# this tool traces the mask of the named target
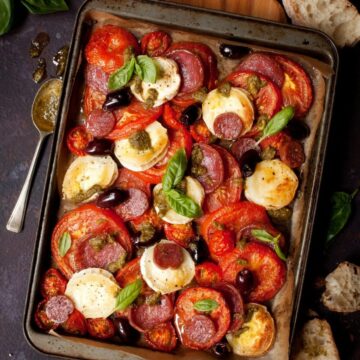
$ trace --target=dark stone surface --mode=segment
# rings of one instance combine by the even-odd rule
[[[24,337],[22,328],[24,305],[39,215],[51,139],[49,139],[38,167],[29,202],[24,231],[19,234],[13,234],[6,231],[5,226],[22,186],[39,135],[31,124],[30,110],[34,95],[39,87],[30,79],[37,61],[29,58],[28,51],[30,41],[41,31],[49,32],[51,42],[42,55],[47,59],[49,76],[54,75],[55,69],[51,62],[51,58],[60,47],[69,42],[77,9],[80,5],[80,1],[73,1],[70,12],[44,16],[36,16],[17,13],[19,20],[13,30],[8,34],[0,38],[0,108],[1,130],[0,152],[1,156],[0,169],[1,218],[0,287],[0,359],[15,359],[19,360],[44,359],[49,358],[38,353],[29,346]],[[327,254],[323,254],[323,240],[326,229],[326,220],[330,194],[337,190],[351,191],[360,185],[360,67],[360,45],[340,51],[340,68],[334,114],[320,199],[318,215],[316,220],[303,303],[304,310],[310,305],[331,321],[343,359],[360,359],[360,350],[354,346],[360,343],[360,320],[358,314],[343,316],[326,313],[318,304],[312,284],[315,276],[328,274],[341,260],[348,260],[360,264],[360,223],[359,219],[360,195],[355,200],[353,214],[347,227],[337,238]]]

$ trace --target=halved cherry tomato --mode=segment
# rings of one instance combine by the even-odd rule
[[[137,172],[132,171],[125,168],[120,168],[119,171],[118,177],[115,183],[115,187],[116,186],[123,190],[128,190],[132,188],[138,189],[141,190],[149,196],[150,199],[151,194],[151,190],[150,185],[146,182],[143,181],[137,174]]]
[[[70,211],[63,216],[57,224],[52,234],[51,247],[53,258],[62,273],[66,278],[70,278],[74,272],[79,271],[83,268],[82,262],[78,255],[80,249],[83,242],[88,240],[93,237],[110,234],[116,242],[118,242],[126,252],[128,256],[131,256],[132,250],[132,243],[128,232],[121,218],[112,211],[108,209],[101,209],[92,204],[87,204]],[[63,257],[60,253],[59,245],[65,233],[69,234],[71,247]]]
[[[164,54],[171,44],[172,39],[171,39],[170,35],[165,32],[161,31],[155,31],[146,34],[142,37],[141,42],[141,50],[143,54],[146,54],[152,57],[162,56]]]
[[[282,144],[291,140],[290,136],[285,133],[282,131],[274,135],[267,137],[263,140],[259,144],[262,150],[270,146],[278,151],[282,145]]]
[[[198,119],[194,124],[190,125],[190,133],[196,143],[204,143],[208,144],[212,141],[213,137],[213,136],[208,128],[205,123],[203,119]]]
[[[222,272],[221,268],[217,265],[211,262],[203,262],[195,267],[195,278],[197,283],[201,286],[212,286],[221,282],[223,277],[222,276]]]
[[[168,240],[173,241],[179,245],[185,248],[189,245],[190,241],[194,239],[195,235],[195,233],[191,225],[191,223],[185,224],[181,224],[177,225],[173,224],[165,223],[164,228],[165,236]]]
[[[225,281],[235,284],[237,274],[244,269],[249,269],[253,274],[255,278],[255,287],[249,294],[247,299],[251,302],[264,302],[273,298],[284,284],[286,277],[286,265],[276,254],[271,248],[265,245],[253,242],[249,242],[241,247],[236,248],[232,252],[225,255],[219,259],[219,264],[223,271],[223,276]]]
[[[68,133],[66,141],[68,149],[75,155],[78,156],[83,156],[87,154],[84,150],[87,146],[89,142],[93,140],[93,136],[89,133],[87,132],[85,127],[83,126],[78,126],[74,128]]]
[[[59,295],[63,295],[65,292],[67,281],[56,268],[51,268],[45,273],[41,283],[41,295],[46,299],[53,296]]]
[[[62,324],[61,325],[62,329],[67,333],[74,335],[84,336],[87,332],[87,328],[86,321],[85,317],[77,310],[75,309],[69,316],[69,318]]]
[[[91,87],[86,85],[84,93],[84,103],[83,107],[85,116],[89,116],[89,115],[93,110],[97,109],[101,109],[106,98],[106,97],[107,96],[100,92],[95,90]]]
[[[137,218],[130,221],[131,226],[133,227],[134,231],[138,232],[141,231],[143,224],[147,224],[146,223],[150,224],[156,228],[160,232],[163,228],[164,224],[163,220],[159,217],[153,207],[152,209],[147,210],[143,215]]]
[[[96,29],[92,34],[89,41],[86,46],[85,51],[86,60],[91,64],[99,66],[107,73],[111,73],[121,67],[127,59],[127,49],[131,48],[135,54],[139,53],[139,48],[137,40],[133,34],[123,28],[108,24],[110,25],[105,25]]]
[[[285,79],[281,90],[284,104],[286,106],[290,105],[295,107],[295,117],[302,117],[306,115],[313,101],[313,91],[311,81],[304,69],[297,63],[282,55],[275,55],[274,58],[280,65],[284,71]]]
[[[111,319],[105,318],[99,318],[91,319],[93,318],[89,319],[86,319],[86,321],[88,332],[90,336],[99,339],[108,339],[114,336],[115,334],[115,328],[114,324]]]
[[[117,123],[113,131],[109,134],[107,136],[108,139],[115,140],[123,139],[128,137],[135,132],[145,129],[149,125],[156,120],[162,115],[163,111],[163,106],[147,109],[144,106],[144,104],[134,99],[129,106],[120,109],[115,112]]]
[[[144,337],[150,348],[161,351],[170,352],[175,349],[177,344],[177,340],[175,330],[171,322],[166,322],[156,326],[152,329],[144,333]]]
[[[40,329],[43,330],[48,331],[52,329],[56,329],[59,325],[49,319],[46,314],[45,310],[45,306],[47,302],[46,298],[38,304],[34,317],[35,322]]]
[[[235,236],[233,232],[228,230],[218,230],[211,234],[208,241],[209,245],[209,250],[211,254],[217,256],[221,256],[233,250],[235,246]]]
[[[226,80],[230,82],[233,86],[240,87],[248,91],[249,91],[249,81],[250,77],[257,77],[263,84],[256,95],[253,95],[255,100],[257,111],[259,115],[266,115],[270,118],[276,113],[280,110],[282,103],[282,97],[280,89],[269,79],[261,75],[254,72],[248,71],[236,71],[227,76]]]

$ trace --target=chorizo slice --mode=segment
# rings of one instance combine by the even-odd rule
[[[232,112],[227,112],[219,115],[215,118],[214,125],[214,129],[216,136],[223,139],[230,140],[234,140],[238,138],[241,133],[243,128],[243,124],[241,119],[236,113]]]
[[[86,120],[86,128],[88,132],[92,135],[97,138],[102,138],[109,134],[113,129],[115,125],[116,121],[114,115],[110,112],[105,111],[101,109],[94,109],[89,115]]]
[[[129,197],[126,201],[119,205],[115,209],[116,213],[121,216],[124,221],[129,221],[134,219],[144,214],[148,209],[150,205],[149,200],[147,194],[143,191],[139,189],[133,188],[128,189]]]

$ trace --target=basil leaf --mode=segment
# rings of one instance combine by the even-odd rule
[[[191,218],[195,218],[201,216],[202,212],[201,208],[196,202],[186,195],[182,194],[174,189],[172,189],[165,193],[167,202],[174,211],[181,215]]]
[[[114,311],[121,310],[125,310],[128,306],[134,302],[140,293],[143,284],[141,279],[138,279],[133,282],[129,284],[118,293],[116,300],[115,309]]]
[[[219,305],[218,302],[212,299],[203,299],[205,300],[200,300],[194,303],[194,309],[198,311],[205,312],[211,312],[211,311],[216,309]]]
[[[72,243],[71,237],[69,232],[64,232],[60,238],[58,247],[59,251],[61,257],[64,257],[70,248]]]
[[[265,138],[276,134],[285,128],[288,123],[293,117],[295,113],[294,107],[290,106],[286,106],[280,111],[274,115],[264,128],[262,137],[259,139],[257,143],[259,143]]]
[[[144,76],[143,73],[142,68],[140,66],[136,61],[135,64],[135,70],[136,76],[137,74],[142,81]]]
[[[327,236],[325,245],[328,247],[334,238],[344,227],[348,221],[351,214],[351,201],[356,195],[359,190],[360,189],[356,189],[351,195],[345,192],[335,192],[332,196],[330,201],[331,207],[331,211],[330,224],[327,232]]]
[[[275,237],[274,238],[271,234],[264,230],[258,229],[253,229],[251,232],[252,236],[256,237],[259,240],[263,242],[272,244],[274,250],[277,255],[281,260],[286,261],[287,257],[286,256],[281,249],[279,245],[280,234]]]
[[[163,191],[167,192],[172,188],[180,183],[184,176],[187,166],[187,159],[185,151],[183,147],[182,149],[178,150],[170,160],[168,164],[162,181]]]
[[[45,14],[57,12],[61,11],[65,11],[69,10],[68,6],[64,0],[21,0],[21,3],[27,8],[30,13],[35,14]]]
[[[9,31],[10,28],[12,23],[13,13],[14,15],[13,6],[13,1],[11,0],[0,0],[0,35],[2,35]]]
[[[120,68],[111,74],[109,78],[108,85],[108,89],[111,90],[116,90],[125,86],[131,79],[133,75],[135,64],[136,62],[134,57],[130,57],[132,58],[127,62]]]
[[[140,55],[137,57],[137,61],[142,71],[143,76],[142,80],[146,81],[147,82],[154,83],[156,82],[157,74],[157,68],[153,59],[146,55]]]

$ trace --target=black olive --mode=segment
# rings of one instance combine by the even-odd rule
[[[129,88],[125,87],[115,91],[108,94],[107,95],[105,101],[103,105],[103,110],[107,111],[111,111],[116,109],[122,107],[126,106],[130,104],[132,99],[132,95]]]
[[[133,328],[132,328],[127,319],[123,318],[115,318],[114,321],[115,327],[117,331],[119,337],[122,343],[127,344],[132,344],[136,342],[139,338],[139,333]]]
[[[216,343],[212,348],[212,352],[216,355],[220,357],[226,356],[227,355],[231,352],[229,344],[225,341],[223,341]]]
[[[209,253],[208,248],[206,243],[202,237],[199,237],[198,240],[190,243],[188,248],[191,255],[195,263],[199,263],[205,260],[209,257]]]
[[[257,163],[261,161],[261,159],[259,153],[255,149],[251,149],[251,150],[246,151],[242,156],[239,162],[240,164],[241,169],[243,177],[248,177],[252,175],[255,169]]]
[[[236,285],[238,289],[242,295],[247,295],[254,287],[255,283],[253,273],[248,269],[244,269],[240,271],[239,272],[236,277]]]
[[[288,124],[286,128],[286,130],[293,139],[298,140],[303,140],[309,136],[310,134],[310,129],[307,124],[303,120],[293,119]]]
[[[85,153],[92,155],[107,155],[112,153],[114,148],[114,142],[110,140],[106,139],[95,139],[91,141],[90,141],[85,149]]]
[[[124,191],[117,188],[112,188],[114,189],[109,189],[99,195],[97,199],[96,204],[98,207],[105,208],[114,207],[118,205],[122,202],[128,199],[128,194]]]
[[[196,121],[200,119],[202,112],[201,103],[196,103],[187,107],[182,113],[180,120],[183,124],[187,126],[192,124]]]
[[[220,44],[219,50],[220,50],[221,55],[227,58],[234,59],[238,59],[249,53],[249,48],[244,46],[239,45],[225,44]]]

